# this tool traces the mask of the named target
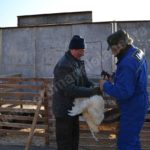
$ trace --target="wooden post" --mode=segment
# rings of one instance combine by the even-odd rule
[[[29,150],[29,148],[31,144],[34,133],[34,129],[35,129],[38,117],[40,109],[42,104],[42,100],[40,100],[37,105],[37,107],[34,117],[31,128],[31,133],[30,131],[29,135],[25,148],[25,150]]]
[[[45,145],[49,145],[49,101],[48,88],[48,84],[45,80],[44,86],[45,84],[45,89],[44,102],[45,116],[45,126],[46,124],[45,131]]]

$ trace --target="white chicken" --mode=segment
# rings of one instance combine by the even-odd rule
[[[102,97],[103,96],[95,95],[93,96],[92,96],[88,98],[76,98],[74,102],[74,106],[73,106],[71,111],[70,109],[68,114],[71,116],[74,116],[80,114],[84,115],[83,116],[83,117],[87,123],[93,136],[94,136],[94,133],[97,133],[99,131],[98,127],[100,123],[101,123],[104,118],[104,101]]]

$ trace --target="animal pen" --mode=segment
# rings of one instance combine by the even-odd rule
[[[92,12],[88,11],[86,12],[79,12],[51,14],[38,15],[22,16],[18,16],[18,27],[0,28],[0,75],[5,75],[0,77],[0,144],[24,145],[25,150],[29,150],[31,145],[41,146],[48,145],[51,147],[56,147],[55,124],[55,119],[52,113],[51,105],[52,103],[52,93],[53,71],[55,64],[68,48],[69,41],[73,35],[78,34],[84,37],[86,44],[85,65],[88,76],[94,78],[98,79],[102,70],[113,72],[115,69],[115,61],[110,52],[106,50],[107,48],[107,44],[106,39],[108,35],[117,29],[126,29],[134,39],[135,45],[144,50],[149,64],[150,64],[150,51],[148,51],[150,44],[149,36],[150,34],[150,21],[138,21],[104,22],[92,22]],[[80,149],[85,150],[116,150],[116,141],[118,129],[119,112],[116,104],[112,97],[104,95],[105,103],[105,119],[99,127],[99,132],[96,136],[98,141],[94,140],[87,125],[84,120],[80,119]],[[143,128],[141,132],[142,150],[150,150],[150,113],[148,113]],[[15,74],[18,73],[22,75],[21,77],[17,75],[9,76],[9,74]],[[149,79],[148,87],[148,91],[150,94],[150,81]]]
[[[45,144],[49,145],[49,115],[48,110],[49,112],[48,103],[46,102],[49,102],[47,93],[47,87],[48,83],[47,80],[43,79],[31,78],[12,78],[7,77],[5,78],[0,78],[0,114],[0,133],[4,135],[2,136],[13,134],[19,135],[22,134],[28,134],[28,137],[26,141],[25,150],[28,150],[30,146],[33,136],[33,135],[42,136],[45,138]]]
[[[25,150],[28,150],[32,142],[33,137],[35,138],[35,142],[41,135],[45,142],[41,144],[43,145],[45,144],[56,148],[55,135],[55,128],[54,117],[51,110],[51,99],[52,101],[51,93],[51,89],[52,79],[48,78],[34,78],[12,77],[2,77],[0,80],[0,98],[1,96],[0,103],[1,107],[0,108],[0,133],[7,137],[14,133],[18,138],[21,134],[26,135],[24,138]],[[105,96],[105,106],[106,114],[105,118],[103,122],[99,127],[99,132],[96,136],[98,139],[98,141],[95,141],[92,136],[86,123],[82,119],[80,122],[80,148],[87,150],[96,150],[100,149],[105,150],[116,150],[116,141],[118,125],[118,114],[117,107],[111,97]],[[144,127],[141,133],[141,137],[143,150],[150,149],[149,145],[150,129],[150,114],[148,114],[145,122]]]

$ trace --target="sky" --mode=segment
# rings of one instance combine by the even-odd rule
[[[115,21],[120,21],[141,20],[150,20],[150,9],[149,0],[0,0],[0,27],[10,27],[17,26],[17,16],[27,15],[55,13],[68,12],[88,11],[92,11],[93,17],[93,22]]]

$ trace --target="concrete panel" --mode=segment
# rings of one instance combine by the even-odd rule
[[[78,34],[85,38],[86,46],[85,60],[86,64],[86,70],[88,75],[91,76],[99,76],[101,72],[103,69],[111,73],[112,71],[112,55],[110,51],[106,51],[108,46],[106,41],[107,37],[111,32],[111,23],[92,23],[94,24],[78,25],[74,25],[72,31],[73,29],[72,34]]]
[[[47,27],[41,28],[43,27],[37,28],[36,37],[36,76],[40,77],[43,76],[53,76],[53,70],[55,65],[62,55],[64,55],[65,51],[69,50],[68,49],[69,39],[70,41],[72,29],[71,26],[54,26],[52,27]]]
[[[17,73],[21,73],[26,76],[34,76],[35,62],[34,64],[35,58],[35,44],[34,35],[35,31],[34,28],[24,29],[18,28],[14,29],[4,29],[3,32],[3,46],[2,50],[3,54],[3,59],[2,64],[3,62],[3,74]],[[25,70],[27,71],[24,71]]]
[[[150,73],[150,50],[149,52],[150,44],[150,22],[148,21],[144,22],[146,21],[142,21],[138,22],[119,22],[118,25],[118,29],[125,29],[131,36],[134,40],[134,45],[145,51],[148,63],[149,69],[149,75]]]
[[[18,26],[36,26],[50,24],[66,24],[70,23],[68,24],[79,23],[88,22],[92,22],[92,12],[90,11],[87,11],[83,12],[78,12],[62,13],[49,14],[37,15],[22,16],[18,16]]]
[[[5,65],[4,68],[5,66],[4,70],[5,69],[3,73],[1,74],[3,75],[7,75],[18,74],[22,74],[22,76],[27,77],[35,77],[34,73],[33,66],[21,65]]]

